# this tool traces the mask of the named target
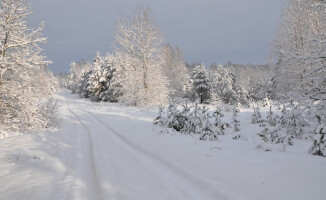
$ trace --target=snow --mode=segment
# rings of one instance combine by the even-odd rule
[[[96,103],[81,99],[65,90],[55,97],[61,106],[62,126],[59,131],[47,131],[37,134],[17,135],[0,140],[0,199],[74,199],[78,200],[89,199],[131,199],[136,200],[155,199],[228,199],[287,200],[291,199],[300,200],[312,199],[321,200],[326,196],[326,191],[324,187],[326,183],[326,159],[319,156],[313,156],[308,153],[311,142],[303,140],[295,141],[295,145],[287,148],[285,152],[279,151],[266,152],[255,149],[259,142],[255,136],[263,128],[256,125],[250,124],[252,111],[242,109],[238,115],[240,122],[240,132],[232,134],[232,129],[228,129],[224,136],[219,136],[219,141],[200,141],[198,135],[163,134],[160,127],[153,125],[153,120],[158,111],[129,107],[123,107],[116,104],[104,103]],[[224,120],[231,120],[231,113],[227,113]],[[231,138],[238,134],[242,135],[238,141]],[[263,115],[267,113],[267,109],[261,111]]]

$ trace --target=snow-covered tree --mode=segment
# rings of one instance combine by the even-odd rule
[[[199,102],[202,103],[208,103],[210,98],[211,83],[210,80],[209,74],[206,68],[203,64],[200,64],[195,67],[191,75],[192,83],[192,94],[194,99],[199,99]]]
[[[234,83],[235,83],[234,76],[230,68],[225,67],[221,65],[219,65],[216,70],[217,71],[212,71],[213,75],[211,75],[211,88],[212,86],[211,93],[212,99],[223,101],[223,102],[228,104],[237,105],[239,102],[239,95],[236,93]]]
[[[226,124],[222,122],[221,118],[224,117],[223,113],[222,113],[220,108],[217,108],[213,113],[213,123],[215,131],[217,134],[218,135],[224,135],[224,129],[225,129],[227,125]]]
[[[326,82],[325,77],[326,70],[325,65],[325,50],[326,46],[325,39],[326,20],[325,15],[325,1],[301,0],[302,1],[292,0],[286,0],[282,14],[281,22],[277,30],[277,35],[274,44],[274,54],[277,61],[274,71],[273,85],[275,96],[285,99],[289,97],[300,99],[304,97],[315,99],[315,97],[319,98],[320,94],[325,92],[324,90]]]
[[[163,57],[163,70],[167,77],[169,81],[169,91],[170,97],[183,97],[186,91],[186,85],[189,81],[189,77],[187,69],[185,64],[184,61],[183,55],[181,51],[177,46],[173,48],[168,44],[164,46]]]
[[[103,77],[103,73],[104,69],[105,68],[103,59],[101,56],[99,52],[98,51],[94,60],[92,69],[90,73],[87,82],[88,80],[88,85],[87,89],[90,95],[91,96],[97,98],[98,100],[101,93],[102,93],[103,87],[106,81],[105,77]]]
[[[232,119],[233,130],[236,132],[239,132],[240,130],[240,121],[238,119],[238,113],[240,112],[238,108],[235,107],[233,110]]]
[[[201,123],[202,127],[201,133],[200,140],[218,140],[218,134],[215,128],[211,122],[211,117],[205,108],[205,106],[202,110],[202,120],[201,118],[202,124]]]
[[[98,52],[94,60],[93,67],[89,76],[88,83],[87,91],[91,94],[89,95],[96,98],[99,100],[104,101],[117,102],[120,94],[118,90],[121,86],[117,85],[115,81],[117,77],[115,77],[116,73],[115,64],[115,59],[113,55],[109,54],[108,53],[105,57],[101,57],[99,52]]]
[[[158,125],[164,127],[165,127],[167,122],[167,118],[164,111],[165,108],[161,105],[159,107],[159,112],[156,118],[155,118],[153,123],[155,124],[153,125]]]
[[[262,118],[259,107],[257,106],[255,107],[254,108],[254,112],[252,116],[252,124],[258,124],[263,122],[264,120]]]
[[[280,121],[282,127],[286,128],[287,132],[287,134],[293,136],[297,138],[301,138],[304,133],[304,131],[303,129],[305,126],[306,125],[305,120],[303,116],[303,110],[300,110],[299,106],[291,103],[289,106],[290,107],[284,107],[282,111],[282,115]]]
[[[81,79],[78,82],[77,87],[78,85],[78,88],[76,92],[77,93],[78,93],[80,97],[87,98],[91,97],[90,96],[90,93],[88,89],[89,87],[89,80],[91,73],[90,67],[88,71],[84,71],[83,75],[82,73]]]
[[[319,116],[316,116],[318,120],[318,124],[314,131],[314,135],[313,144],[310,150],[310,153],[314,154],[312,155],[317,155],[326,157],[326,126],[324,122],[323,121],[322,117],[318,115]]]
[[[270,126],[276,126],[277,122],[277,120],[272,110],[272,108],[270,105],[270,109],[268,113],[267,114],[267,120],[266,120]]]
[[[119,69],[116,71],[121,74],[119,75],[122,88],[122,95],[120,99],[121,102],[130,105],[151,105],[163,103],[167,101],[168,93],[168,80],[162,69],[163,36],[152,15],[151,9],[147,8],[147,9],[138,8],[132,18],[123,17],[117,22],[115,37],[115,54],[118,61],[119,59]]]
[[[250,65],[252,64],[243,65],[228,63],[227,68],[231,68],[234,72],[235,80],[235,90],[239,97],[241,104],[248,104],[249,101],[259,101],[265,98],[266,94],[270,95],[271,89],[271,67],[267,65]]]
[[[286,145],[293,145],[293,136],[289,135],[279,126],[276,127],[267,127],[262,130],[258,135],[263,141],[264,143],[275,144],[281,144],[283,147],[283,151]],[[264,144],[263,146],[262,144],[257,147],[259,148],[263,148]],[[264,149],[269,151],[271,150],[269,149]]]
[[[42,53],[42,50],[39,45],[46,42],[46,39],[42,36],[41,32],[43,28],[43,23],[37,29],[32,29],[27,26],[27,17],[32,13],[30,4],[25,0],[2,0],[0,3],[0,129],[4,131],[21,131],[36,130],[45,126],[45,122],[40,117],[39,106],[38,102],[42,99],[49,98],[55,90],[56,82],[52,74],[46,70],[46,66],[50,63]],[[40,84],[41,80],[45,81]]]
[[[72,90],[72,93],[77,94],[82,92],[80,91],[86,91],[87,88],[86,85],[87,81],[85,84],[85,79],[88,79],[87,74],[89,74],[92,69],[92,64],[88,62],[86,64],[84,61],[78,62],[80,63],[72,62],[70,65],[70,69],[68,77],[68,89]],[[86,87],[86,88],[80,88],[84,86]]]
[[[180,132],[183,128],[186,122],[186,119],[181,113],[178,109],[176,104],[172,104],[168,107],[167,112],[167,124],[169,128],[172,128],[177,131]]]

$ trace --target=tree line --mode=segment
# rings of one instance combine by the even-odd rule
[[[164,37],[155,21],[149,8],[138,8],[132,17],[123,17],[118,21],[116,29],[114,47],[114,52],[103,57],[98,53],[92,63],[88,62],[72,62],[68,79],[68,88],[84,97],[89,97],[102,101],[119,102],[123,104],[137,106],[149,106],[167,103],[169,101],[183,98],[187,98],[195,102],[204,103],[213,103],[220,102],[228,104],[247,104],[253,100],[261,100],[265,98],[270,91],[270,83],[268,80],[268,75],[272,69],[266,66],[242,66],[233,64],[213,66],[209,69],[202,64],[200,64],[190,67],[186,65],[181,51],[177,46],[173,48],[165,42]]]

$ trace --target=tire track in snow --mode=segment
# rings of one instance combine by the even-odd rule
[[[193,186],[201,191],[205,191],[206,192],[212,197],[217,198],[221,200],[227,200],[231,199],[227,197],[215,188],[208,182],[193,175],[177,166],[176,164],[162,156],[149,151],[134,143],[129,140],[117,131],[110,126],[104,122],[98,117],[92,113],[88,111],[82,109],[82,110],[90,115],[106,128],[108,130],[113,133],[113,135],[120,139],[120,141],[121,141],[133,149],[133,150],[146,157],[149,158],[156,163],[157,163],[157,166],[164,166],[164,168],[176,175],[178,178],[182,179],[187,182],[191,181],[190,182]]]
[[[87,182],[86,185],[89,187],[86,189],[89,189],[88,194],[89,194],[93,195],[90,197],[95,200],[100,200],[102,199],[101,190],[101,185],[99,181],[97,172],[95,164],[94,154],[93,147],[93,143],[91,135],[91,131],[86,125],[80,118],[80,117],[69,108],[67,108],[68,110],[76,119],[86,131],[88,141],[85,141],[88,143],[87,148],[89,151],[89,152],[86,156],[86,161],[88,161],[91,163],[84,163],[89,167],[90,171],[88,173],[89,176],[92,181],[91,183]]]
[[[134,156],[135,152],[130,152],[130,147],[125,145],[120,139],[111,134],[106,134],[108,130],[100,121],[90,115],[87,111],[83,110],[91,117],[92,121],[99,124],[93,127],[99,131],[97,136],[101,136],[102,139],[99,141],[111,141],[110,145],[106,144],[106,150],[111,150],[108,152],[113,152],[118,150],[120,153],[123,152],[129,156],[127,161],[133,160],[130,162],[135,162],[135,164],[143,169],[146,169],[146,174],[153,178],[155,185],[159,185],[160,190],[164,189],[164,191],[173,191],[178,193],[184,197],[181,199],[194,200],[198,200],[192,196],[189,191],[189,188],[183,188],[179,185],[182,185],[173,179],[176,177],[166,177],[162,175],[162,172],[155,164],[154,167],[152,162],[148,162],[148,159],[143,158],[139,159],[139,153]],[[111,167],[116,168],[111,165],[116,165],[117,160],[121,160],[121,156],[111,153],[111,160],[109,157]],[[121,170],[115,172],[116,177],[112,177],[116,180],[119,179],[119,173],[121,173]],[[120,180],[115,182],[124,183],[124,181]],[[122,145],[115,144],[117,143],[122,144]],[[120,178],[125,179],[124,176]],[[124,198],[119,197],[120,200]]]

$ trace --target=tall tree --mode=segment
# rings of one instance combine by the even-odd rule
[[[128,17],[123,17],[117,22],[115,37],[115,52],[120,68],[118,71],[120,73],[122,89],[123,94],[120,100],[125,104],[134,105],[150,105],[162,103],[167,101],[168,93],[168,82],[166,77],[162,70],[162,66],[163,36],[152,15],[151,9],[147,8],[146,9],[138,8],[135,12],[132,18]]]
[[[208,71],[204,65],[202,64],[198,65],[194,68],[194,69],[191,76],[192,82],[192,94],[194,95],[193,98],[195,99],[199,98],[199,102],[202,103],[208,103],[208,102],[210,98],[211,87],[211,83]]]

